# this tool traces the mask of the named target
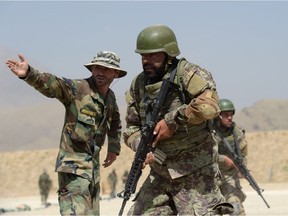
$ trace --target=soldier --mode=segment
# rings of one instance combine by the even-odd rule
[[[245,215],[245,212],[243,204],[245,200],[246,196],[242,190],[240,183],[240,179],[243,176],[238,172],[236,167],[232,160],[228,156],[228,151],[225,146],[223,139],[227,140],[231,147],[235,152],[236,155],[243,158],[245,166],[247,163],[247,157],[248,151],[247,142],[245,136],[245,131],[241,128],[233,121],[233,117],[235,113],[235,109],[233,104],[231,100],[225,99],[221,99],[219,102],[221,112],[218,118],[213,122],[217,132],[216,135],[216,139],[218,143],[219,161],[219,165],[222,176],[219,180],[219,185],[221,192],[225,197],[227,202],[231,203],[234,207],[235,212],[230,215]]]
[[[42,73],[29,65],[21,54],[19,54],[20,62],[13,60],[7,60],[6,63],[14,74],[32,86],[44,95],[51,98],[57,98],[65,107],[66,113],[61,137],[60,146],[55,168],[58,173],[58,180],[59,186],[58,190],[60,210],[61,215],[99,215],[100,170],[99,153],[107,135],[108,139],[108,146],[107,155],[102,165],[106,168],[112,164],[116,159],[120,152],[121,126],[120,115],[114,92],[110,89],[110,85],[115,78],[123,77],[128,73],[120,67],[120,59],[114,52],[108,51],[101,51],[93,58],[92,62],[84,65],[92,74],[89,78],[83,79],[73,79],[61,78],[49,73]]]
[[[41,204],[47,207],[47,201],[50,190],[52,185],[52,181],[49,176],[46,170],[47,169],[44,169],[42,174],[39,177],[38,183],[40,191],[41,199]]]
[[[199,66],[188,62],[185,58],[177,59],[180,52],[174,32],[166,25],[153,25],[144,29],[138,34],[136,52],[140,54],[142,59],[143,72],[136,76],[132,82],[130,88],[126,93],[127,109],[126,119],[127,127],[123,135],[124,141],[127,146],[136,151],[141,138],[141,127],[148,121],[154,106],[154,100],[157,96],[163,80],[172,76],[176,68],[176,75],[173,80],[178,87],[169,93],[159,116],[159,120],[154,131],[155,138],[153,144],[155,151],[148,153],[144,165],[150,164],[151,170],[135,199],[135,203],[127,213],[130,215],[211,215],[220,210],[216,206],[225,200],[217,187],[215,178],[218,174],[215,143],[209,129],[209,122],[219,114],[218,97],[215,84],[210,73]]]
[[[117,175],[115,171],[115,169],[113,169],[113,170],[108,176],[108,182],[110,186],[110,198],[115,198],[116,196],[116,191],[117,179],[118,181]]]
[[[125,171],[122,177],[122,182],[124,186],[126,182],[129,174],[128,170],[125,170]]]

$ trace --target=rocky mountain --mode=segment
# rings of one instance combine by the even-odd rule
[[[238,112],[237,108],[234,120],[240,125],[248,132],[253,132],[283,130],[288,130],[288,100],[263,100],[256,102],[253,106],[244,108]]]

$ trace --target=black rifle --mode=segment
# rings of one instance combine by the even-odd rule
[[[161,88],[154,105],[153,104],[153,109],[151,119],[142,127],[141,132],[141,139],[139,145],[135,154],[134,160],[133,162],[125,184],[125,189],[116,196],[120,197],[124,199],[120,210],[118,215],[122,215],[127,201],[129,200],[131,195],[135,192],[137,185],[139,179],[142,173],[142,168],[144,160],[145,161],[147,153],[155,150],[152,148],[152,144],[154,137],[153,132],[159,119],[158,118],[160,112],[163,106],[167,96],[170,91],[171,91],[172,87],[178,87],[178,85],[173,82],[176,72],[176,67],[171,73],[169,80],[164,78]]]
[[[243,158],[235,153],[226,138],[222,135],[220,131],[217,131],[217,132],[223,141],[224,143],[224,145],[228,151],[230,157],[233,161],[236,166],[244,178],[248,181],[251,186],[258,194],[263,200],[267,207],[270,208],[269,204],[267,202],[264,198],[262,194],[262,192],[265,190],[260,188],[255,180],[252,176],[247,168],[244,163]]]

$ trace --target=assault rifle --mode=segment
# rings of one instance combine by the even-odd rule
[[[159,93],[155,102],[150,120],[142,127],[141,132],[141,139],[139,145],[135,154],[133,162],[125,184],[125,189],[121,192],[117,194],[117,196],[123,198],[122,205],[118,215],[122,215],[127,201],[129,200],[131,195],[135,193],[138,181],[142,173],[142,167],[144,162],[146,158],[147,153],[154,151],[152,144],[154,137],[153,132],[159,119],[159,114],[163,106],[169,92],[172,88],[178,86],[178,85],[173,82],[176,72],[176,67],[171,73],[169,80],[168,79],[164,79]]]
[[[267,202],[264,198],[262,194],[262,192],[265,190],[260,188],[255,180],[252,176],[249,171],[245,165],[243,161],[243,158],[237,154],[235,152],[230,145],[226,138],[222,135],[220,131],[217,132],[222,139],[224,143],[224,145],[228,151],[231,158],[238,169],[243,176],[249,183],[251,187],[255,190],[262,199],[268,208],[270,208],[269,204]]]

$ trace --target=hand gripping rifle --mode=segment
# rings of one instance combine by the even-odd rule
[[[226,138],[222,135],[220,131],[217,132],[223,141],[224,143],[224,145],[228,151],[231,158],[236,166],[240,172],[249,183],[251,186],[258,194],[262,199],[268,208],[270,208],[269,204],[267,202],[264,198],[262,194],[262,192],[265,190],[260,188],[255,180],[252,176],[249,171],[245,165],[243,161],[243,158],[235,153]]]
[[[145,123],[141,130],[141,139],[139,145],[135,154],[133,162],[125,184],[125,189],[121,192],[116,195],[124,199],[120,210],[118,215],[122,215],[127,201],[129,200],[131,195],[135,193],[138,181],[142,173],[142,168],[144,160],[145,161],[147,153],[153,151],[152,144],[154,137],[153,132],[156,126],[158,119],[159,114],[162,108],[168,94],[172,87],[178,86],[173,82],[176,72],[176,66],[171,73],[169,80],[164,78],[161,88],[154,105],[151,117],[149,121]]]

